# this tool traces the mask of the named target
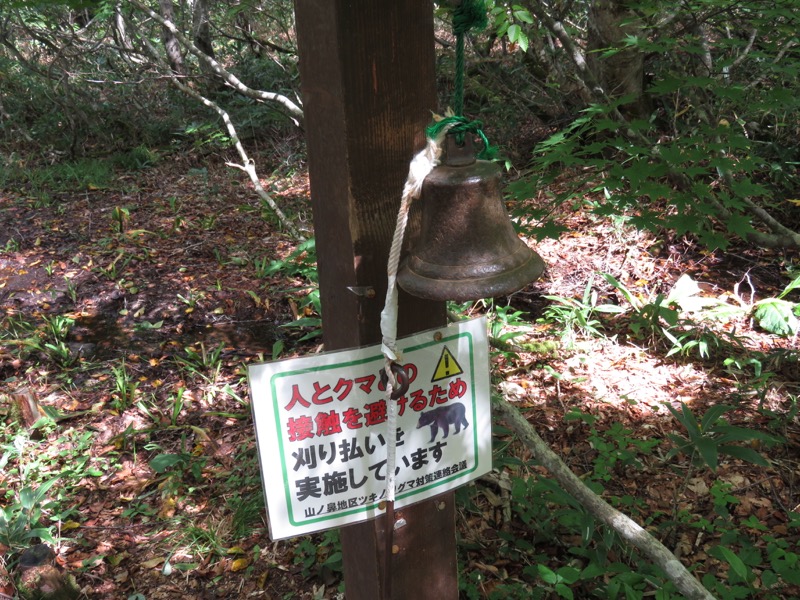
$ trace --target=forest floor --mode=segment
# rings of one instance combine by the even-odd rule
[[[308,265],[288,258],[297,244],[280,230],[239,173],[220,165],[201,168],[178,155],[151,168],[119,175],[112,184],[41,195],[20,188],[0,195],[0,508],[53,531],[58,566],[74,575],[87,597],[101,599],[334,598],[341,575],[335,535],[325,534],[273,543],[268,536],[245,368],[281,349],[283,357],[318,351],[316,340],[299,342],[313,328],[284,326],[314,315]],[[800,374],[792,340],[764,333],[745,314],[724,323],[697,326],[702,340],[725,340],[706,360],[693,347],[669,357],[663,336],[635,324],[648,313],[604,314],[590,307],[627,300],[598,273],[612,273],[645,308],[687,274],[700,284],[703,296],[735,305],[778,295],[787,283],[786,270],[798,261],[779,252],[740,247],[708,253],[686,240],[657,239],[613,221],[594,218],[578,207],[563,215],[571,232],[534,246],[548,266],[542,279],[498,303],[518,346],[493,353],[492,370],[501,390],[577,474],[603,484],[605,497],[629,499],[632,513],[698,574],[730,580],[730,568],[713,549],[723,543],[739,549],[750,544],[760,558],[747,565],[753,598],[761,588],[776,598],[800,597],[800,586],[766,580],[768,539],[796,549],[800,536],[800,426],[797,415]],[[523,539],[558,564],[581,539],[546,538],[509,510],[502,478],[480,480],[461,492],[458,524],[463,597],[488,598],[510,582],[535,585],[523,555],[506,548]],[[682,411],[682,404],[698,417],[714,406],[731,407],[708,426],[739,426],[780,438],[753,437],[744,444],[769,459],[765,468],[721,451],[716,471],[707,466],[703,452],[670,452],[688,431],[666,406]],[[309,232],[311,222],[307,176],[299,172],[263,181],[283,209]],[[500,428],[495,439],[498,473],[540,475],[527,450]],[[14,597],[13,571],[26,539],[21,535],[0,545],[0,598]],[[31,397],[44,418],[27,431],[11,398]],[[41,514],[20,505],[21,497],[54,478],[58,479],[40,499]],[[545,295],[574,299],[573,308],[540,323],[544,310],[560,304]],[[742,538],[721,540],[723,528],[705,525],[722,519],[734,523]],[[467,314],[483,313],[485,304],[462,307]]]

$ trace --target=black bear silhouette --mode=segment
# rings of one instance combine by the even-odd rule
[[[451,424],[455,425],[455,434],[459,433],[462,426],[466,429],[469,424],[465,416],[465,408],[463,404],[459,403],[443,406],[421,413],[417,427],[417,429],[429,425],[431,428],[431,443],[436,437],[440,427],[443,431],[443,438],[447,438],[449,433],[449,427]]]

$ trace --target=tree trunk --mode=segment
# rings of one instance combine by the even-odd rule
[[[211,37],[211,32],[209,20],[208,0],[192,0],[192,33],[194,44],[198,49],[211,58],[215,58]],[[225,85],[224,80],[217,77],[213,70],[207,62],[200,60],[200,68],[206,78],[205,81],[209,92],[216,86],[223,90]]]
[[[650,113],[649,103],[644,93],[644,54],[635,47],[625,47],[623,40],[628,36],[635,36],[641,34],[641,27],[635,14],[628,6],[628,0],[592,0],[589,11],[587,46],[587,61],[589,68],[607,96],[613,99],[629,95],[630,99],[619,109],[625,116],[634,118],[645,117]],[[609,51],[613,51],[610,55],[602,56]]]
[[[175,34],[169,29],[164,27],[162,31],[162,38],[165,48],[167,60],[173,73],[177,75],[184,75],[184,70],[183,59],[179,42]],[[160,11],[163,18],[170,22],[175,23],[173,4],[171,0],[159,0]]]
[[[193,26],[192,26],[195,45],[202,51],[210,57],[215,58],[214,50],[212,45],[209,18],[208,4],[207,0],[194,0],[193,5]]]
[[[309,170],[323,312],[323,340],[327,351],[381,342],[380,319],[388,283],[387,266],[402,193],[412,156],[426,144],[424,130],[436,105],[433,9],[431,0],[380,2],[373,0],[298,0],[295,4],[301,79],[306,116]],[[347,600],[454,600],[458,598],[454,493],[450,492],[399,509],[387,528],[387,515],[340,529]],[[446,324],[445,303],[422,300],[400,293],[398,331],[400,336]]]

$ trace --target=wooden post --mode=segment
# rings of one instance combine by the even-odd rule
[[[385,300],[388,255],[402,190],[412,156],[425,145],[424,129],[436,107],[433,34],[433,9],[431,0],[295,0],[296,19],[323,318],[323,339],[327,351],[380,343],[379,317]],[[406,524],[395,529],[391,579],[392,598],[403,600],[454,600],[458,598],[454,501],[452,492],[396,511],[395,520]],[[382,600],[386,596],[382,580],[384,569],[384,518],[341,529],[347,600]],[[404,335],[446,324],[444,303],[424,301],[401,293],[398,333]]]

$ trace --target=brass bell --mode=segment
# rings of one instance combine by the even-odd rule
[[[506,295],[518,290],[539,277],[544,270],[544,261],[517,236],[505,208],[500,191],[500,167],[493,162],[475,159],[473,140],[468,135],[460,145],[452,134],[445,138],[443,163],[433,169],[424,181],[421,192],[422,222],[419,238],[398,272],[397,282],[406,292],[425,299],[465,301]]]

